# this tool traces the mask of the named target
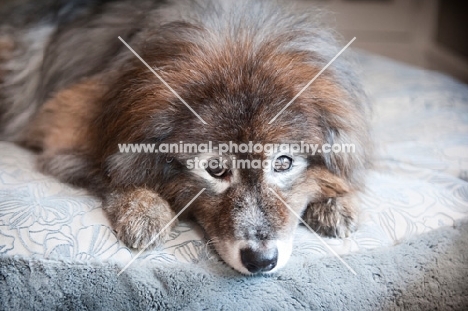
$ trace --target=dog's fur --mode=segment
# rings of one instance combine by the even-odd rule
[[[207,188],[187,210],[204,228],[220,256],[235,269],[243,273],[261,271],[247,267],[240,251],[247,249],[269,259],[277,253],[277,262],[263,270],[275,271],[286,264],[292,249],[292,239],[298,220],[269,188],[273,190],[317,232],[329,236],[344,237],[355,228],[357,213],[355,196],[362,188],[370,148],[367,120],[367,101],[344,54],[331,66],[272,124],[267,124],[341,49],[330,30],[320,23],[321,11],[302,11],[271,1],[194,1],[171,3],[164,1],[48,1],[43,2],[47,6],[43,18],[25,18],[39,10],[22,6],[20,22],[13,23],[17,8],[4,15],[4,23],[0,27],[0,95],[1,139],[14,141],[38,151],[39,169],[63,181],[87,188],[103,198],[103,207],[120,239],[131,247],[142,248],[203,188]],[[293,167],[285,172],[233,169],[224,178],[214,178],[206,172],[188,170],[184,163],[190,155],[119,153],[118,143],[176,143],[180,142],[238,142],[288,143],[301,141],[319,144],[350,143],[356,146],[356,153],[332,153],[294,157]],[[208,124],[204,124],[189,110],[117,39],[118,35],[126,40]],[[239,159],[268,159],[266,154],[236,154]],[[168,235],[168,228],[152,245],[158,245]]]

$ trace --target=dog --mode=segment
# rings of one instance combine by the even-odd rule
[[[370,162],[369,103],[345,52],[308,87],[304,88],[342,48],[334,33],[322,22],[322,11],[298,9],[288,3],[272,1],[158,1],[46,0],[41,5],[31,2],[3,10],[3,22],[0,28],[0,95],[1,139],[15,142],[37,152],[38,169],[64,182],[87,189],[102,199],[102,206],[120,240],[130,247],[138,249],[157,246],[164,242],[175,222],[167,226],[179,211],[186,207],[183,215],[194,219],[202,226],[219,256],[231,267],[243,274],[272,273],[285,266],[292,253],[293,236],[301,218],[320,235],[346,238],[358,224],[358,194],[363,190],[366,170]],[[352,144],[355,152],[292,153],[277,149],[267,152],[230,150],[222,153],[204,150],[191,154],[180,152],[120,152],[120,144],[151,144],[160,148],[163,144],[202,143],[208,142],[216,144],[302,144],[318,146]],[[235,160],[271,162],[271,169],[240,168],[233,165]],[[209,162],[210,166],[191,169],[186,165],[195,158]]]

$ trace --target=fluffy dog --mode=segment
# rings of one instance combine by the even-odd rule
[[[299,214],[318,233],[328,236],[344,237],[355,228],[357,217],[355,194],[362,189],[369,151],[366,99],[346,57],[340,57],[274,121],[269,123],[335,55],[341,48],[330,31],[320,21],[322,13],[315,11],[299,11],[287,5],[271,1],[125,1],[47,1],[39,4],[29,3],[5,12],[0,30],[1,138],[19,143],[37,151],[40,170],[61,180],[88,189],[103,199],[103,207],[120,239],[131,248],[159,245],[169,233],[170,227],[155,239],[160,230],[203,188],[207,188],[186,210],[204,229],[223,260],[241,273],[274,272],[285,265],[292,251],[292,241]],[[228,152],[222,155],[232,163],[233,158],[248,160],[271,160],[272,170],[236,168],[230,164],[191,170],[185,163],[195,156],[217,163],[219,156],[208,152],[194,154],[174,153],[122,153],[117,146],[125,143],[176,144],[182,141],[193,143],[214,142],[254,143],[354,144],[355,152],[291,154],[278,150],[270,154],[262,152]],[[118,40],[119,35],[172,87],[174,93]],[[174,92],[187,102],[200,118],[185,106]]]

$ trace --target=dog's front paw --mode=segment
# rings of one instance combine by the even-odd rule
[[[128,246],[136,249],[140,249],[148,247],[155,247],[161,245],[167,238],[175,224],[175,221],[165,229],[167,225],[175,216],[167,201],[162,198],[155,192],[145,189],[136,189],[131,191],[121,192],[114,192],[107,197],[104,202],[103,207],[109,216],[114,229],[117,233],[118,238]]]
[[[343,238],[349,236],[357,227],[357,213],[354,207],[354,200],[349,197],[337,197],[335,198],[330,198],[324,201],[309,204],[303,216],[304,221],[317,233],[326,236]]]

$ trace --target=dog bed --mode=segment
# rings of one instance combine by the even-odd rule
[[[173,230],[170,240],[160,249],[144,251],[119,277],[118,272],[138,254],[118,241],[97,200],[82,190],[73,188],[35,171],[33,154],[10,143],[0,141],[0,310],[49,309],[168,309],[187,310],[210,309],[236,310],[259,309],[271,310],[350,309],[360,310],[391,309],[467,309],[468,303],[468,87],[442,74],[426,71],[360,52],[356,62],[373,106],[373,131],[376,144],[376,162],[368,177],[366,193],[362,195],[362,210],[359,229],[346,239],[317,238],[303,226],[296,233],[293,255],[286,267],[273,275],[248,277],[240,275],[222,262],[209,246],[202,230],[194,223],[182,222]],[[332,248],[355,272],[355,276],[324,244]]]

